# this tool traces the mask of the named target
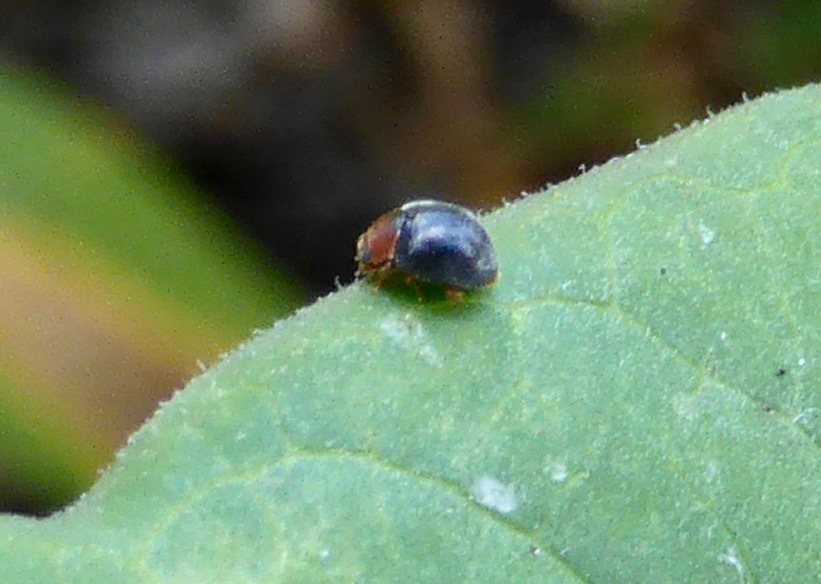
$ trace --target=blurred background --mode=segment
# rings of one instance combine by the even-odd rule
[[[415,2],[352,0],[98,0],[0,0],[0,510],[43,515],[68,503],[82,492],[162,399],[258,329],[352,278],[354,240],[377,215],[410,199],[433,196],[487,209],[603,162],[749,96],[816,81],[821,70],[821,4],[815,0],[674,1],[630,0],[419,0]]]

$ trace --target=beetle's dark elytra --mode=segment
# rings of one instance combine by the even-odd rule
[[[402,223],[397,241],[394,261],[398,270],[414,276],[423,281],[457,287],[461,289],[473,289],[489,285],[497,279],[498,271],[495,250],[489,236],[473,214],[458,206],[432,201],[424,201],[404,206]]]
[[[477,216],[463,207],[434,200],[422,200],[409,203],[378,218],[359,239],[357,247],[358,274],[380,279],[393,272],[397,272],[417,280],[461,290],[469,290],[490,285],[498,279],[498,267],[495,250],[489,236],[479,222]]]

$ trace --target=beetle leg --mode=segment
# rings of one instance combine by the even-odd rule
[[[421,302],[424,300],[424,295],[421,287],[419,283],[418,279],[410,275],[405,275],[405,286],[413,287],[416,293],[418,301]]]
[[[445,295],[448,301],[455,305],[459,305],[463,302],[465,295],[464,291],[458,287],[452,286],[447,286],[445,289]]]

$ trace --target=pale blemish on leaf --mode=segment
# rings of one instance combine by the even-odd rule
[[[562,460],[554,460],[548,464],[547,471],[551,481],[557,483],[561,483],[567,480],[569,474],[566,462]]]
[[[740,578],[740,581],[744,581],[744,567],[740,559],[737,549],[733,546],[728,546],[723,553],[719,554],[719,560],[736,570]]]
[[[718,480],[720,473],[720,465],[713,461],[712,461],[707,464],[707,467],[705,473],[705,478],[707,483],[714,483]]]
[[[475,482],[472,489],[472,494],[475,501],[479,504],[503,515],[507,515],[512,513],[518,509],[520,505],[520,501],[513,486],[502,482],[490,476],[481,476]]]
[[[716,235],[715,230],[709,227],[704,223],[700,221],[698,228],[702,243],[704,247],[708,247],[714,242]]]
[[[404,351],[409,351],[418,355],[431,366],[442,367],[442,359],[421,322],[413,313],[406,313],[400,317],[396,314],[391,313],[381,321],[379,327],[392,345]]]
[[[689,393],[681,393],[674,396],[672,406],[676,415],[686,420],[694,420],[699,414],[701,406],[699,404],[700,399],[698,395],[694,395]]]

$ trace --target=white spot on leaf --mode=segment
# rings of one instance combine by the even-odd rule
[[[473,487],[472,494],[475,501],[479,504],[487,508],[502,514],[507,515],[517,510],[520,504],[519,500],[512,485],[507,485],[494,478],[487,476],[483,476],[478,478]]]
[[[707,468],[705,472],[705,478],[708,483],[713,483],[717,481],[719,477],[720,473],[720,468],[719,464],[713,461],[708,463]]]
[[[715,231],[702,222],[699,222],[698,228],[702,243],[705,248],[714,242],[716,235]]]
[[[813,417],[818,408],[810,408],[803,411],[793,418],[793,424],[800,425],[806,421],[810,421]]]
[[[735,569],[741,577],[744,573],[744,568],[737,551],[734,546],[728,546],[723,553],[719,555],[719,560]]]
[[[549,463],[546,470],[551,480],[556,483],[561,483],[567,480],[569,475],[566,463],[560,460],[556,460]]]
[[[687,393],[680,393],[672,397],[672,407],[675,414],[681,418],[687,420],[692,420],[697,418],[700,413],[700,405],[698,396]]]
[[[396,315],[391,315],[381,321],[380,329],[394,346],[402,350],[414,352],[429,364],[436,367],[442,367],[442,359],[438,352],[431,342],[421,322],[413,315],[409,313],[400,318]]]

